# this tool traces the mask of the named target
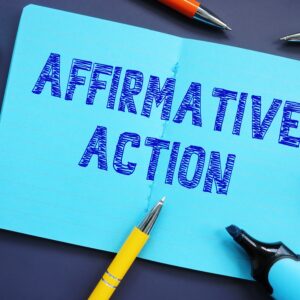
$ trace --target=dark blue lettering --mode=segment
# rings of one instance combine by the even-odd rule
[[[143,84],[143,73],[139,71],[131,70],[127,70],[126,72],[122,90],[121,95],[119,106],[118,110],[121,111],[125,112],[125,109],[127,105],[128,112],[135,114],[137,113],[136,108],[134,101],[134,96],[138,95],[141,92]],[[132,87],[132,85],[133,81],[134,83]]]
[[[248,95],[247,93],[241,93],[236,115],[234,125],[232,134],[236,135],[240,135],[241,125],[243,120],[245,109],[246,102]]]
[[[162,102],[164,102],[162,110],[161,119],[164,120],[170,120],[170,114],[174,93],[176,79],[172,78],[167,78],[165,83],[162,89],[160,89],[160,81],[159,77],[154,76],[150,76],[150,78],[145,98],[143,108],[141,114],[142,115],[149,118],[150,116],[153,103],[154,99],[157,108]]]
[[[180,143],[178,142],[174,142],[173,145],[171,152],[166,176],[165,183],[168,184],[172,185],[173,183],[173,181],[175,169],[177,162],[180,145]]]
[[[119,85],[121,73],[122,72],[122,68],[120,67],[115,67],[114,74],[113,73],[112,83],[109,94],[107,105],[106,107],[109,109],[114,109],[115,103],[115,101]]]
[[[231,100],[235,101],[237,97],[237,92],[219,88],[214,88],[212,94],[213,97],[217,97],[221,99],[220,100],[216,117],[214,129],[216,131],[221,131],[222,129],[224,119],[227,107],[228,101]]]
[[[124,151],[126,144],[130,142],[132,147],[137,148],[141,147],[140,146],[140,137],[138,134],[134,133],[125,132],[120,135],[118,143],[116,147],[115,155],[113,164],[114,168],[118,173],[126,175],[131,175],[135,170],[137,164],[132,162],[129,162],[126,164],[123,163],[123,159]]]
[[[97,127],[94,133],[87,146],[85,151],[79,163],[79,166],[83,167],[87,167],[88,166],[93,155],[96,155],[98,158],[98,168],[103,170],[107,170],[107,127],[98,126]]]
[[[192,82],[175,116],[173,120],[176,123],[182,123],[183,120],[188,110],[192,112],[192,123],[193,125],[201,127],[202,126],[201,109],[201,84],[199,83]]]
[[[36,94],[40,94],[43,90],[46,83],[46,82],[50,82],[51,84],[51,94],[52,96],[60,98],[61,97],[60,78],[60,55],[55,53],[51,53],[45,65],[42,70],[38,79],[32,91],[32,92]]]
[[[149,180],[153,181],[155,177],[157,167],[160,154],[160,151],[163,149],[169,149],[170,142],[168,141],[150,137],[147,137],[145,141],[145,145],[153,148],[148,169],[147,176],[147,180]]]
[[[185,149],[181,162],[178,175],[178,179],[180,184],[185,187],[190,189],[195,188],[197,187],[200,181],[202,174],[205,161],[205,150],[201,147],[194,146],[190,146],[186,148]],[[192,155],[196,155],[197,157],[197,161],[194,173],[192,178],[190,181],[187,177],[190,163]]]
[[[74,91],[75,91],[77,85],[84,85],[86,80],[87,79],[83,76],[78,76],[78,72],[79,70],[90,71],[92,66],[92,62],[79,59],[73,59],[70,72],[69,77],[66,94],[65,96],[65,100],[69,100],[69,101],[73,100]]]
[[[266,134],[278,111],[282,103],[282,100],[274,99],[269,109],[262,122],[261,121],[261,97],[259,96],[252,96],[252,137],[256,139],[260,139],[263,140],[265,135]]]
[[[235,155],[231,154],[228,155],[225,170],[222,178],[222,174],[221,165],[220,154],[219,152],[212,151],[211,154],[208,169],[205,180],[203,191],[211,193],[213,181],[215,182],[216,190],[217,194],[223,194],[227,195],[229,185],[235,161]]]
[[[286,101],[283,111],[283,115],[279,139],[279,143],[289,146],[294,147],[299,147],[300,139],[300,137],[296,137],[288,135],[291,128],[297,129],[299,121],[297,120],[292,119],[292,114],[295,113],[300,113],[300,103],[288,101]]]
[[[91,105],[93,105],[97,91],[98,90],[105,90],[106,88],[107,82],[103,80],[99,80],[99,75],[101,74],[108,75],[112,75],[113,67],[109,65],[94,63],[88,91],[87,99],[86,100],[86,104]]]

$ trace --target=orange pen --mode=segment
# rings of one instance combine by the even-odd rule
[[[230,30],[232,29],[210,11],[203,6],[202,4],[195,0],[160,0],[158,1],[168,6],[184,15],[188,17],[208,24],[222,29]]]

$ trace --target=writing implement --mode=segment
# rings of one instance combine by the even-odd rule
[[[264,287],[275,299],[282,300],[300,300],[300,291],[299,287],[300,283],[300,255],[297,255],[282,242],[268,243],[259,241],[251,236],[246,232],[235,225],[231,225],[226,228],[228,232],[233,238],[246,252],[249,256],[252,268],[252,277]]]
[[[158,217],[165,200],[164,196],[152,209],[149,213],[144,219],[138,227],[134,227],[132,231],[116,256],[104,274],[94,290],[88,299],[89,300],[106,300],[110,299],[119,284],[148,240],[149,239],[149,235]]]
[[[300,33],[295,33],[297,34],[293,34],[285,36],[281,38],[280,39],[280,40],[290,42],[300,42]]]
[[[199,21],[210,25],[221,29],[231,30],[231,28],[221,20],[212,12],[203,6],[202,4],[195,0],[160,0],[158,1],[168,6],[186,16],[197,21]]]

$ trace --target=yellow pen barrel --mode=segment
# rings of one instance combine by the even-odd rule
[[[110,299],[115,290],[140,252],[150,236],[135,227],[125,242],[104,274],[94,290],[88,299],[89,300],[106,300]]]

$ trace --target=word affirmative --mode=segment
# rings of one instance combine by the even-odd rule
[[[209,161],[205,176],[203,174],[204,170],[204,164],[207,158],[205,149],[196,145],[190,145],[184,149],[182,157],[178,158],[181,145],[179,141],[173,142],[153,137],[145,137],[144,146],[153,148],[149,163],[146,179],[152,181],[154,180],[161,151],[169,151],[170,155],[165,178],[165,184],[173,184],[176,165],[179,165],[178,181],[182,186],[189,189],[198,187],[202,174],[204,178],[203,191],[212,193],[213,182],[218,194],[227,194],[236,157],[234,154],[227,154],[224,171],[222,173],[221,154],[217,151],[212,151],[208,157]],[[145,81],[143,72],[136,70],[125,70],[121,67],[102,64],[80,59],[73,59],[71,66],[64,99],[72,102],[77,86],[86,85],[87,74],[90,78],[87,95],[85,101],[86,105],[93,105],[97,93],[108,88],[108,77],[110,84],[106,108],[136,115],[138,114],[134,98],[143,91]],[[191,114],[192,126],[202,127],[201,102],[201,84],[197,82],[191,82],[186,91],[182,100],[177,108],[175,116],[171,121],[171,113],[176,85],[176,78],[166,78],[162,86],[160,77],[151,75],[147,81],[147,86],[145,90],[145,96],[140,116],[150,118],[154,103],[157,108],[161,106],[161,120],[170,121],[182,124],[187,114]],[[240,135],[248,94],[242,92],[238,98],[238,92],[215,87],[212,92],[212,96],[219,99],[219,105],[216,115],[214,130],[221,131],[228,103],[232,101],[238,101],[236,114],[232,134]],[[61,55],[56,53],[51,53],[46,62],[32,90],[33,94],[41,94],[47,82],[51,85],[51,95],[62,99],[61,79]],[[92,157],[97,156],[99,169],[108,171],[107,158],[107,139],[108,127],[98,126],[94,130],[79,162],[79,166],[84,167],[88,166]],[[274,99],[263,119],[261,115],[261,97],[252,95],[252,138],[263,140],[283,102],[279,99]],[[124,132],[120,134],[114,155],[113,167],[116,172],[129,176],[133,174],[137,166],[135,162],[123,162],[124,151],[132,151],[127,148],[141,148],[141,137],[138,133],[130,132]],[[289,147],[299,147],[300,137],[290,136],[290,129],[298,129],[298,121],[292,118],[292,113],[300,113],[300,106],[299,102],[285,101],[284,106],[278,143]],[[196,164],[191,164],[192,158],[196,158]],[[125,72],[124,79],[121,83],[121,75]],[[117,102],[118,91],[122,92]]]

